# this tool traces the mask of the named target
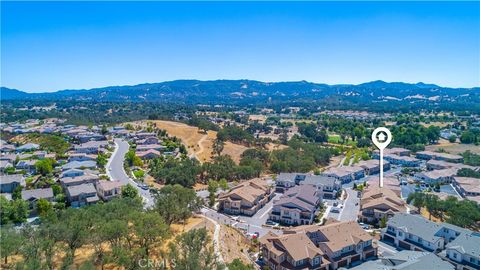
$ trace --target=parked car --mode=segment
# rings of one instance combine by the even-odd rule
[[[335,207],[331,209],[330,212],[335,213],[340,213],[340,209],[339,208],[335,208]]]
[[[267,220],[266,223],[266,225],[278,226],[279,224],[278,223],[271,220]]]

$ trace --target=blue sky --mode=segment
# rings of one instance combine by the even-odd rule
[[[217,2],[136,2],[7,2],[1,1],[1,85],[30,92],[37,92],[156,82],[179,79],[252,79],[266,81],[285,81],[304,80],[331,84],[342,83],[358,83],[375,80],[436,83],[440,85],[456,87],[480,86],[480,3],[414,2],[316,2],[291,3]]]

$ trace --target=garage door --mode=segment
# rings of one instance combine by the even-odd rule
[[[347,265],[347,260],[343,260],[343,261],[338,262],[338,267],[342,267]]]
[[[351,258],[351,262],[359,261],[360,259],[360,255],[356,255]]]

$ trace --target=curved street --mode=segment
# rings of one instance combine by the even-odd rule
[[[108,162],[107,167],[107,173],[111,180],[117,180],[124,184],[130,184],[136,188],[139,192],[143,199],[146,208],[153,206],[154,200],[152,196],[148,190],[141,189],[134,180],[129,177],[126,173],[123,166],[125,157],[125,155],[129,150],[129,145],[127,141],[119,138],[114,138],[115,145],[115,149],[111,157]]]

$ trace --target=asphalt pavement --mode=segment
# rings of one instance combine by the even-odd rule
[[[119,138],[114,138],[115,145],[115,149],[107,165],[107,173],[111,180],[117,180],[124,184],[130,184],[136,188],[139,192],[139,195],[142,196],[146,208],[152,207],[154,203],[154,199],[149,190],[145,190],[139,187],[135,181],[128,176],[123,167],[125,155],[129,150],[129,145],[127,141]]]

